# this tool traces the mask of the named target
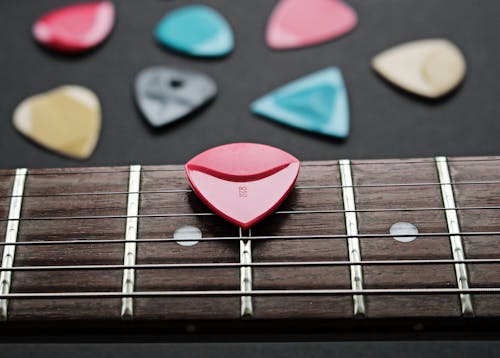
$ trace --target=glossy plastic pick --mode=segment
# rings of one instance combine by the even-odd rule
[[[79,53],[90,49],[100,44],[110,33],[114,25],[115,13],[114,5],[109,1],[95,1],[89,2],[79,3],[58,8],[47,13],[37,20],[33,27],[33,35],[38,42],[47,47],[55,50],[67,53]]]
[[[197,110],[215,97],[217,93],[217,86],[214,80],[207,75],[199,71],[177,68],[169,66],[154,66],[142,70],[137,76],[135,82],[135,98],[139,108],[146,119],[152,126],[157,127],[162,126],[177,120],[190,114]]]
[[[464,79],[466,71],[466,63],[463,55],[456,45],[445,39],[424,39],[401,44],[384,51],[373,58],[372,63],[373,68],[383,77],[395,85],[415,94],[429,98],[438,98],[448,93],[458,86]]]
[[[13,124],[18,131],[43,147],[69,157],[77,159],[87,159],[95,149],[99,137],[101,126],[101,107],[97,95],[88,88],[74,85],[66,85],[28,98],[22,101],[16,108],[13,115]]]
[[[157,25],[154,32],[155,39],[162,44],[174,50],[188,55],[202,57],[217,57],[226,55],[230,53],[234,46],[234,40],[232,31],[230,26],[222,15],[212,8],[204,5],[191,5],[179,8],[167,14]]]
[[[322,43],[336,38],[346,34],[352,30],[357,24],[357,16],[355,11],[342,0],[281,0],[275,8],[268,23],[266,38],[267,45],[274,49],[285,49],[298,48]]]
[[[243,228],[249,228],[270,214],[278,207],[291,191],[298,176],[300,164],[299,160],[293,156],[277,148],[261,144],[247,143],[235,143],[221,146],[210,149],[192,158],[185,166],[187,177],[193,189],[200,199],[216,213],[236,225]]]
[[[251,110],[255,113],[284,124],[304,130],[341,138],[347,137],[349,133],[349,110],[348,97],[341,72],[337,67],[329,67],[294,81],[268,94],[252,103]]]

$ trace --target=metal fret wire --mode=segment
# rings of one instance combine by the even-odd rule
[[[22,196],[24,189],[26,178],[28,172],[26,168],[21,168],[16,170],[16,175],[14,180],[12,192],[17,196],[11,199],[8,216],[10,220],[8,220],[5,238],[5,243],[2,260],[1,268],[9,268],[14,265],[16,246],[12,245],[8,245],[16,242],[18,237],[19,223],[18,219],[21,214],[21,209],[23,204],[23,200]],[[11,287],[12,272],[8,271],[2,271],[0,274],[0,294],[9,294]],[[6,320],[8,316],[8,299],[0,299],[0,320]]]
[[[429,164],[429,159],[417,159],[389,160],[391,159],[379,161],[377,160],[354,160],[359,162],[351,163],[355,166],[374,165],[398,165]],[[81,172],[61,172],[63,171],[37,173],[36,169],[32,169],[33,173],[30,172],[30,176],[55,175],[80,175],[103,174],[124,173],[128,173],[130,172],[128,168],[124,167],[120,171],[119,167],[114,167],[117,169],[111,170],[101,170]],[[449,163],[461,163],[494,162],[500,161],[500,157],[485,157],[476,159],[474,158],[453,158],[449,159]],[[325,160],[318,163],[310,162],[305,162],[300,165],[309,167],[320,166],[338,166],[338,162]],[[159,169],[143,169],[142,173],[157,172],[174,172],[185,171],[180,164],[178,167]],[[1,173],[0,176],[5,176],[12,177],[16,174],[5,174]],[[73,170],[78,168],[72,168]]]
[[[456,206],[453,190],[451,183],[451,178],[446,157],[436,157],[435,160],[439,179],[441,183],[441,189],[443,205],[447,210],[445,212],[448,230],[450,234],[450,242],[453,258],[457,260],[462,260],[465,258],[462,239],[458,234],[461,230],[459,225],[457,212],[455,208]],[[466,289],[469,288],[469,281],[467,271],[465,264],[457,264],[454,265],[455,269],[455,274],[457,282],[457,286],[462,289]],[[461,309],[464,316],[470,317],[474,315],[471,298],[469,294],[461,294],[460,297]]]
[[[199,296],[242,296],[241,291],[170,291],[122,293],[118,292],[86,292],[64,293],[10,293],[0,295],[0,299],[45,298],[87,298],[126,297]],[[343,265],[399,265],[456,264],[464,263],[473,264],[491,264],[500,263],[500,259],[465,259],[461,260],[437,259],[432,260],[384,260],[352,262],[348,261],[284,262],[246,263],[247,267],[306,266]],[[205,264],[161,264],[139,265],[86,265],[64,266],[31,266],[6,268],[2,271],[41,271],[122,269],[152,269],[242,267],[242,263],[223,263]],[[469,288],[465,289],[455,288],[391,289],[364,289],[363,293],[368,295],[417,294],[493,294],[500,293],[500,288],[489,288]],[[341,289],[330,290],[268,290],[262,291],[254,290],[244,292],[247,296],[288,295],[353,295],[357,290]],[[35,244],[116,243],[121,243],[125,240],[66,240],[62,241],[16,242],[15,245]],[[284,236],[252,237],[251,240],[285,238],[289,239],[336,238],[346,238],[348,235],[321,235],[312,237],[288,237]],[[412,211],[433,210],[447,210],[442,208],[403,208],[405,209],[361,210],[353,210],[353,212],[368,212],[408,210]],[[122,194],[121,192],[107,192],[105,193],[61,193],[49,195],[40,195],[40,197],[53,196],[101,195]],[[428,164],[420,161],[406,162],[374,162],[354,164],[355,165],[384,164]],[[458,234],[466,236],[481,236],[500,235],[500,232],[463,232]],[[454,182],[450,185],[500,184],[500,181],[485,181],[483,182]],[[33,175],[117,173],[121,171],[104,171],[100,172],[76,173],[34,173]],[[498,210],[500,207],[463,207],[455,210]],[[442,185],[438,183],[406,183],[404,184],[394,184],[394,186]],[[454,160],[450,162],[475,162],[480,161],[491,162],[500,160],[497,158],[480,160]],[[426,233],[407,236],[448,236],[450,233]],[[296,187],[300,189],[341,188],[341,186],[311,186],[309,187]],[[300,211],[300,213],[324,213],[337,212],[341,213],[350,212],[345,210],[333,211]],[[180,240],[168,239],[156,239],[152,240],[139,240],[143,242],[174,242]],[[356,237],[392,237],[392,235],[380,234],[359,235]],[[375,184],[371,185],[361,185],[352,187],[376,187],[393,186],[393,184]],[[178,192],[187,192],[191,190],[175,189],[166,191],[153,191],[149,193]],[[159,170],[144,170],[144,172],[163,171],[181,171],[181,169],[163,169]],[[209,241],[215,240],[236,239],[231,237],[225,238],[208,238],[202,239]],[[293,214],[293,211],[282,211],[283,214]],[[137,193],[148,193],[148,191],[137,191]],[[201,215],[212,215],[212,213],[204,213]],[[69,219],[73,217],[65,217],[59,219]],[[13,198],[19,195],[8,195]],[[27,220],[21,217],[18,221]],[[336,165],[334,163],[320,165]],[[185,214],[196,216],[200,214]],[[155,215],[152,217],[164,217]],[[42,220],[51,218],[39,218]],[[1,242],[0,245],[8,245]],[[115,218],[115,216],[104,218]]]
[[[360,247],[358,235],[358,230],[357,215],[353,212],[356,208],[353,186],[353,182],[351,170],[351,164],[349,160],[339,160],[339,172],[342,188],[342,192],[343,208],[347,211],[344,216],[347,237],[348,255],[350,262],[358,262],[362,260]],[[352,296],[354,317],[362,318],[366,316],[364,297],[359,292],[363,290],[363,271],[362,266],[358,265],[349,266],[351,282],[351,288],[359,293]]]
[[[252,272],[252,267],[248,265],[252,263],[252,250],[251,241],[247,240],[247,237],[251,237],[251,229],[248,230],[248,236],[244,238],[242,229],[240,226],[239,230],[240,244],[240,290],[242,294],[246,292],[252,291],[253,287]],[[253,302],[251,296],[241,295],[241,305],[240,314],[242,318],[253,318]]]
[[[124,246],[124,266],[134,266],[136,262],[136,255],[138,223],[139,197],[139,193],[136,192],[140,189],[141,171],[141,166],[137,165],[130,166],[129,183],[129,190],[134,193],[129,194],[127,202],[127,217],[125,233],[125,238],[126,242]],[[135,273],[133,268],[128,268],[123,270],[122,289],[122,293],[129,293],[134,291],[135,283]],[[133,299],[130,297],[122,298],[121,318],[129,320],[133,318],[134,313],[133,306]]]

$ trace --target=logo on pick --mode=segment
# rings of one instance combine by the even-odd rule
[[[194,191],[201,200],[216,213],[225,219],[242,228],[249,228],[273,212],[283,201],[292,190],[299,173],[300,163],[298,159],[286,152],[271,146],[251,143],[233,143],[212,148],[192,158],[185,166],[186,174],[190,184]]]

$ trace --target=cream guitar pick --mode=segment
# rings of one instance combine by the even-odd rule
[[[372,61],[373,68],[383,77],[394,84],[412,93],[429,98],[438,98],[448,93],[458,86],[464,79],[466,71],[466,65],[464,57],[459,49],[450,41],[443,39],[426,39],[406,43],[393,47],[375,56]]]
[[[13,125],[17,130],[30,139],[42,146],[63,155],[78,159],[86,159],[92,154],[98,141],[101,125],[101,111],[99,101],[95,93],[84,87],[72,85],[66,85],[41,94],[30,97],[24,100],[16,107],[13,117]]]

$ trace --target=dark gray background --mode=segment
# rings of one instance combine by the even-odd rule
[[[40,14],[67,1],[2,0],[0,4],[1,43],[0,60],[0,168],[98,165],[183,163],[202,150],[220,144],[237,141],[254,141],[281,147],[303,160],[350,158],[376,158],[445,155],[476,155],[499,154],[500,110],[500,50],[498,38],[500,31],[500,0],[350,0],[359,14],[359,24],[355,31],[342,39],[308,49],[279,52],[268,50],[263,42],[267,18],[276,1],[266,0],[198,0],[221,10],[235,30],[236,51],[225,59],[207,61],[178,56],[156,45],[152,37],[153,25],[170,9],[193,2],[178,0],[116,0],[118,21],[111,38],[101,47],[87,55],[71,58],[55,55],[40,48],[31,39],[31,25]],[[406,351],[406,355],[432,357],[445,356],[492,355],[499,350],[500,344],[488,342],[387,343],[335,343],[272,345],[247,344],[241,345],[212,345],[56,346],[25,345],[0,347],[13,356],[45,356],[106,357],[121,354],[124,358],[141,354],[187,356],[205,353],[209,356],[218,356],[223,353],[245,357],[255,356],[336,355],[355,354],[359,356],[399,356]],[[101,138],[96,151],[90,160],[82,162],[65,159],[37,147],[17,134],[11,124],[12,111],[23,98],[63,84],[80,84],[93,89],[102,100],[103,126]],[[348,140],[340,141],[293,130],[252,115],[249,111],[250,102],[281,84],[332,64],[342,69],[350,96],[352,131]],[[464,52],[468,66],[467,79],[460,89],[442,101],[428,102],[396,90],[376,76],[370,68],[370,60],[377,53],[397,43],[429,37],[445,37],[456,43]],[[205,71],[219,83],[220,91],[217,101],[198,115],[159,131],[151,130],[140,117],[132,101],[132,84],[135,74],[144,67],[159,64],[185,66]]]
[[[40,49],[31,39],[31,25],[40,14],[65,1],[2,0],[0,4],[0,23],[2,27],[0,59],[1,86],[0,113],[0,168],[23,166],[33,167],[52,166],[183,163],[202,150],[223,143],[238,141],[262,142],[283,148],[303,160],[346,158],[375,158],[429,156],[437,154],[456,155],[498,154],[500,125],[498,100],[500,92],[500,53],[498,44],[500,5],[499,0],[349,0],[359,14],[359,26],[348,36],[330,43],[306,49],[282,52],[270,51],[264,44],[265,26],[275,0],[237,0],[197,1],[212,5],[223,13],[234,28],[236,40],[235,52],[225,59],[208,61],[178,56],[156,45],[151,30],[166,11],[192,1],[132,0],[116,1],[118,20],[112,36],[102,47],[83,57],[65,58]],[[96,151],[90,160],[84,163],[65,159],[37,147],[17,134],[11,124],[12,111],[23,98],[68,83],[81,84],[94,90],[102,100],[103,118],[102,135]],[[349,92],[352,116],[352,132],[347,142],[297,131],[255,116],[249,112],[249,104],[267,91],[308,73],[332,65],[342,69]],[[462,88],[445,100],[435,103],[425,101],[398,91],[376,76],[370,68],[370,59],[380,51],[404,41],[441,36],[454,41],[464,52],[468,65],[468,76]],[[206,72],[214,77],[220,88],[218,99],[199,115],[159,131],[151,130],[138,113],[132,100],[132,85],[135,74],[144,67],[159,64],[170,64],[195,68]]]

